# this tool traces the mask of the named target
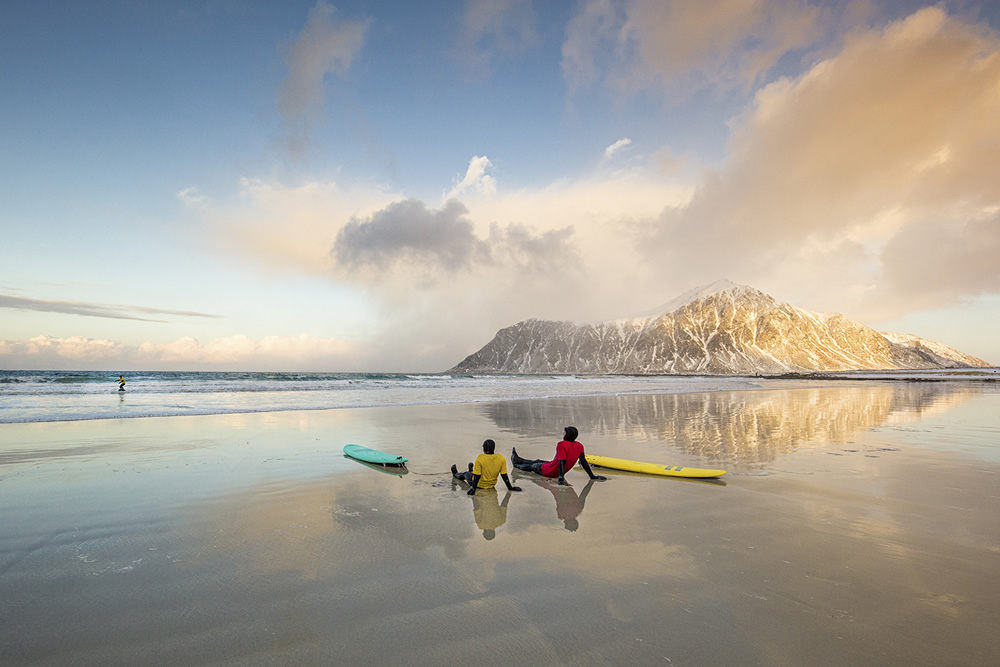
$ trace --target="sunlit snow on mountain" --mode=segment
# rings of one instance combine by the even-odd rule
[[[590,324],[530,319],[500,330],[491,342],[453,368],[452,372],[661,374],[666,373],[741,374],[796,372],[987,367],[988,363],[937,342],[910,335],[879,332],[837,313],[817,313],[785,304],[753,288],[724,280],[688,291],[652,313],[629,319]]]

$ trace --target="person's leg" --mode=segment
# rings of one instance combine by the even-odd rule
[[[515,448],[513,447],[510,461],[512,465],[522,470],[533,471],[533,467],[537,464],[545,463],[546,461],[542,459],[534,459],[532,460],[526,459],[518,455]]]
[[[473,463],[468,464],[469,469],[466,471],[459,472],[456,465],[451,465],[451,471],[455,479],[471,485],[472,481],[472,471]]]
[[[532,460],[520,459],[517,463],[513,463],[514,467],[520,470],[528,472],[541,473],[541,465],[547,461],[541,460]]]

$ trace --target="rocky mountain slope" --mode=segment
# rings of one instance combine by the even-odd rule
[[[984,367],[990,364],[944,345],[914,336],[879,332],[836,313],[816,313],[781,303],[754,288],[723,281],[691,291],[664,305],[656,315],[589,325],[530,319],[500,330],[491,342],[453,368],[450,372],[661,374],[668,373],[737,374],[827,371]]]

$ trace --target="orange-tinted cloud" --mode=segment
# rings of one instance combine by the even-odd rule
[[[667,267],[664,275],[734,276],[765,288],[769,281],[793,265],[807,270],[799,280],[822,293],[824,283],[846,294],[845,285],[878,284],[883,277],[899,276],[903,246],[913,262],[933,256],[938,242],[962,238],[966,229],[990,247],[996,222],[988,213],[1000,205],[1000,179],[996,178],[1000,150],[1000,39],[985,29],[949,17],[942,9],[929,7],[883,29],[852,34],[838,54],[819,63],[799,77],[780,80],[761,89],[745,114],[734,120],[727,162],[704,179],[689,205],[668,209],[640,235],[650,260]],[[952,287],[930,301],[917,283],[895,279],[866,294],[867,304],[840,299],[837,303],[859,318],[862,305],[878,311],[940,305],[996,287],[996,282],[959,266],[980,256],[965,253],[972,245],[951,243]],[[855,261],[843,264],[845,250]]]

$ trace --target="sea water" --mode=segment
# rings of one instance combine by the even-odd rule
[[[118,373],[91,371],[0,371],[0,423],[35,422],[329,409],[406,405],[417,405],[652,393],[680,393],[761,388],[758,380],[748,377],[660,376],[489,375],[255,372],[136,372],[125,375],[126,391],[118,391]]]

